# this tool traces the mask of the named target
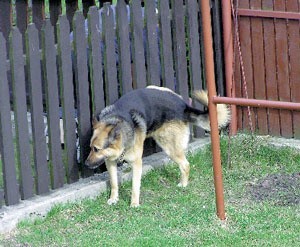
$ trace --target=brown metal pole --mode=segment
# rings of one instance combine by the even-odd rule
[[[218,97],[214,97],[212,101],[216,104],[221,104],[219,103],[227,104],[243,106],[248,106],[260,108],[271,108],[278,109],[293,110],[300,111],[300,103],[290,102],[275,101],[267,100],[247,99],[241,98]]]
[[[201,1],[202,17],[204,43],[205,67],[206,73],[206,80],[208,89],[209,103],[209,114],[211,125],[211,138],[212,146],[213,164],[214,178],[216,198],[217,215],[221,220],[225,220],[225,214],[224,197],[222,175],[222,171],[220,155],[220,143],[217,118],[217,113],[216,104],[213,103],[213,97],[216,96],[216,91],[214,69],[213,51],[212,40],[211,20],[210,9],[210,0],[201,0]]]
[[[235,88],[233,72],[233,47],[232,22],[231,1],[226,0],[222,0],[222,10],[223,30],[223,34],[224,54],[225,68],[226,84],[226,88],[227,96],[230,97],[235,97]],[[237,132],[237,110],[236,105],[231,105],[231,118],[230,133],[234,136]]]

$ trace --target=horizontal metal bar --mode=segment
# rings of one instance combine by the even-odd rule
[[[278,109],[293,110],[300,111],[300,103],[290,102],[277,101],[263,100],[251,99],[237,98],[223,97],[219,97],[215,96],[214,98],[213,96],[213,103],[217,103],[220,104],[220,103],[233,105],[246,106],[261,108],[271,108]]]
[[[276,11],[251,9],[238,9],[237,13],[238,13],[239,16],[258,17],[274,18],[287,19],[300,20],[300,13],[298,12],[292,12]]]

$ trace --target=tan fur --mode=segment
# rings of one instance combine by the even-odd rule
[[[221,128],[226,126],[230,120],[231,116],[230,115],[230,111],[226,104],[217,104],[217,111],[218,127]],[[193,92],[193,97],[202,104],[206,106],[208,106],[208,94],[206,90],[197,90]],[[200,123],[199,121],[199,125],[206,130],[210,131],[210,123],[208,117],[204,122],[202,118],[201,121]]]
[[[181,180],[178,186],[183,187],[187,186],[188,183],[190,166],[185,156],[185,151],[188,145],[190,134],[189,125],[180,121],[172,121],[162,125],[160,128],[153,132],[150,136],[154,138],[157,143],[166,153],[171,159],[179,165],[181,173]]]

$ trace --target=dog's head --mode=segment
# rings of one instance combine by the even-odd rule
[[[90,146],[91,150],[87,159],[85,165],[92,169],[96,168],[102,164],[107,160],[113,161],[118,159],[121,155],[124,149],[123,147],[122,140],[121,125],[121,121],[117,121],[114,123],[110,123],[98,121],[94,119],[93,124],[93,135],[90,142]]]

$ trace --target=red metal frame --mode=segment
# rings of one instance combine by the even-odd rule
[[[204,42],[205,68],[206,72],[206,79],[209,99],[209,103],[211,128],[211,137],[213,161],[214,182],[215,187],[217,215],[222,220],[226,219],[224,200],[224,196],[220,150],[220,140],[218,128],[217,117],[216,104],[221,103],[230,104],[232,108],[232,121],[231,125],[234,131],[230,131],[235,134],[237,124],[236,111],[235,105],[258,107],[294,110],[300,110],[300,103],[275,101],[249,99],[235,98],[233,82],[233,54],[232,31],[231,8],[231,1],[226,0],[222,0],[223,22],[224,38],[226,79],[227,91],[230,97],[217,97],[216,92],[214,69],[211,23],[210,6],[210,0],[199,1],[202,11],[202,18]],[[300,19],[300,13],[283,12],[275,11],[251,10],[239,9],[238,13],[242,16],[268,17],[273,18]]]
[[[300,13],[294,12],[273,11],[260,10],[248,9],[247,9],[238,9],[237,15],[238,14],[239,16],[256,17],[274,18],[287,19],[300,20]]]

